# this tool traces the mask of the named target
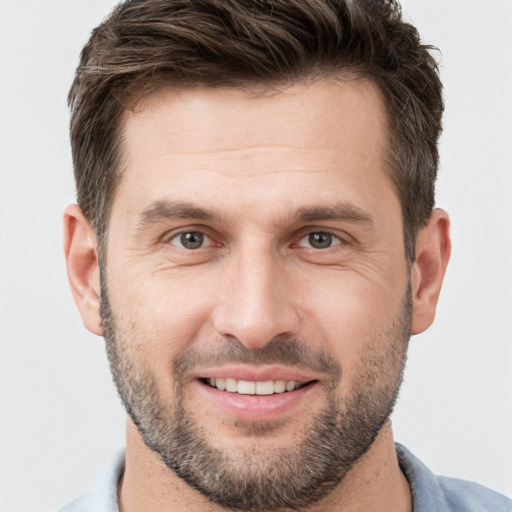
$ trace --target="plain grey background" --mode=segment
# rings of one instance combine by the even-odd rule
[[[75,199],[67,131],[68,117],[66,98],[80,50],[90,33],[115,3],[110,0],[0,0],[0,508],[1,512],[51,511],[90,488],[113,451],[124,443],[124,414],[112,385],[102,342],[84,329],[69,292],[61,247],[61,216],[64,206]],[[413,338],[405,381],[394,419],[396,439],[405,444],[437,473],[475,480],[512,496],[512,338],[510,327],[512,312],[512,59],[512,0],[409,0],[403,4],[406,14],[419,28],[424,40],[441,47],[446,104],[445,129],[440,147],[442,159],[437,204],[451,212],[454,249],[434,326],[427,333]]]

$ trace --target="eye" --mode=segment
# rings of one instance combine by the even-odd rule
[[[341,239],[332,233],[319,231],[317,232],[312,232],[305,236],[301,238],[298,245],[304,247],[316,249],[326,249],[338,244],[342,243]]]
[[[212,240],[208,236],[203,233],[199,231],[187,231],[179,233],[172,237],[169,241],[172,244],[184,249],[190,250],[194,250],[203,247],[212,243]]]

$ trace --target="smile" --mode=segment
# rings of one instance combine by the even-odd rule
[[[321,393],[322,387],[319,380],[315,379],[315,375],[307,374],[295,369],[275,366],[263,367],[253,367],[241,365],[229,367],[204,369],[192,380],[198,385],[195,389],[205,398],[204,404],[210,410],[211,406],[219,407],[223,417],[251,423],[279,420],[292,417],[297,411],[305,411],[314,402],[315,393]]]
[[[283,393],[293,391],[303,386],[304,384],[297,381],[274,380],[262,381],[239,380],[234,378],[207,378],[203,381],[211,386],[220,390],[245,395],[262,395],[264,396]]]

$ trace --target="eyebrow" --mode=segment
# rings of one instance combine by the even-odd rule
[[[192,219],[212,221],[217,217],[212,211],[186,202],[163,200],[158,200],[153,203],[139,215],[138,227],[142,229],[152,224],[167,220],[180,219]]]
[[[319,207],[304,208],[300,208],[295,215],[298,222],[311,222],[325,220],[329,220],[350,222],[366,224],[372,225],[375,224],[375,219],[370,213],[351,203],[339,203],[337,204]]]
[[[207,209],[188,202],[176,201],[163,199],[154,202],[140,214],[138,224],[138,229],[143,229],[150,225],[165,221],[179,219],[190,219],[208,221],[220,220],[221,216],[213,210]],[[325,206],[303,207],[294,212],[290,212],[289,221],[293,223],[297,223],[312,222],[326,220],[349,222],[373,225],[375,224],[375,219],[370,213],[351,203],[338,203]]]

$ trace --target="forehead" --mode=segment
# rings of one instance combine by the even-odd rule
[[[385,169],[386,123],[385,107],[379,89],[367,80],[347,80],[298,84],[278,90],[256,92],[224,88],[213,89],[161,90],[142,102],[125,117],[123,132],[125,163],[122,179],[114,200],[114,210],[121,198],[134,207],[169,196],[173,199],[189,201],[191,197],[204,204],[224,198],[226,209],[233,201],[233,193],[245,201],[259,201],[273,199],[287,208],[298,201],[328,202],[332,195],[357,192],[370,200],[383,186],[393,188]]]
[[[124,122],[124,135],[125,147],[133,154],[140,148],[139,141],[147,147],[147,140],[140,141],[141,130],[152,129],[167,134],[169,147],[177,152],[189,151],[206,150],[230,149],[257,144],[261,145],[277,143],[292,147],[310,145],[314,137],[319,148],[329,149],[329,145],[360,131],[372,130],[372,141],[381,145],[379,137],[386,121],[384,101],[379,89],[374,83],[364,79],[335,79],[265,89],[209,88],[184,89],[164,88],[142,100],[126,116]]]

